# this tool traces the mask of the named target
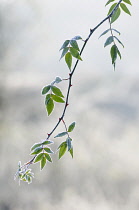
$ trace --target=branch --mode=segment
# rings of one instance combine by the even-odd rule
[[[73,69],[69,75],[69,80],[68,78],[69,82],[67,92],[65,105],[63,110],[62,114],[57,123],[50,133],[46,134],[49,136],[45,139],[48,140],[50,137],[54,132],[59,125],[61,121],[63,121],[67,107],[69,104],[68,105],[69,100],[70,90],[72,86],[72,77],[74,73],[79,62],[79,60],[77,60],[73,68]],[[81,56],[87,43],[92,35],[103,23],[111,18],[114,13],[118,8],[120,4],[123,0],[119,0],[119,1],[110,14],[100,22],[97,26],[92,29],[90,29],[90,33],[84,42],[84,45],[83,45],[81,50],[80,53]],[[30,164],[33,163],[34,159],[34,156],[29,162]]]
[[[68,103],[69,99],[70,89],[72,86],[72,77],[75,71],[78,64],[79,60],[77,60],[73,68],[73,69],[69,75],[69,83],[67,93],[66,100],[62,115],[59,119],[57,123],[53,129],[48,135],[47,139],[49,139],[50,135],[51,136],[58,126],[63,118],[64,118],[67,107],[69,105]],[[110,14],[100,22],[97,26],[92,29],[90,29],[90,33],[84,42],[84,44],[81,50],[80,54],[81,56],[87,43],[92,35],[96,30],[98,28],[106,21],[110,19],[114,13],[118,8],[120,4],[123,0],[119,0],[119,1]]]
[[[107,16],[99,23],[92,29],[90,29],[90,32],[88,36],[85,40],[80,52],[77,56],[74,55],[72,56],[77,58],[77,59],[72,70],[69,74],[69,78],[67,79],[62,79],[64,80],[68,80],[68,86],[66,96],[65,104],[61,116],[58,120],[58,121],[54,127],[43,142],[41,142],[34,144],[30,151],[34,151],[30,154],[35,156],[29,161],[22,166],[20,162],[19,163],[19,168],[15,176],[18,176],[20,180],[26,181],[29,183],[31,182],[33,175],[33,174],[30,169],[28,169],[29,166],[34,163],[40,161],[41,165],[41,171],[45,165],[47,160],[50,162],[52,162],[50,155],[47,153],[53,153],[53,151],[48,147],[44,147],[53,142],[49,140],[49,139],[54,132],[56,130],[60,123],[62,121],[65,127],[66,132],[61,133],[54,137],[60,137],[64,135],[67,135],[68,137],[65,142],[62,143],[59,147],[60,149],[59,158],[61,158],[65,152],[67,148],[73,158],[73,149],[71,143],[72,139],[70,138],[69,133],[73,130],[75,126],[75,122],[73,123],[67,128],[64,118],[67,108],[69,104],[69,100],[70,90],[72,86],[72,78],[80,59],[82,60],[80,56],[81,56],[84,50],[86,45],[93,34],[104,22],[108,20],[110,25],[110,28],[102,33],[101,36],[105,34],[109,31],[110,31],[112,36],[107,39],[104,46],[106,46],[112,43],[112,41],[114,45],[111,48],[111,53],[112,63],[115,69],[115,62],[118,54],[121,59],[121,55],[119,50],[115,43],[114,38],[123,46],[121,42],[117,37],[113,35],[113,30],[120,34],[117,30],[113,29],[112,30],[111,23],[113,22],[118,18],[120,14],[116,15],[115,15],[120,9],[119,10],[119,5],[120,5],[124,12],[129,13],[127,14],[131,15],[130,13],[124,4],[119,4],[124,0],[119,0],[117,4],[112,5],[113,6],[115,5],[115,8],[111,7]],[[44,87],[47,88],[47,93],[50,89],[54,92],[52,88],[54,84],[57,81],[55,80],[51,85]],[[67,46],[66,44],[67,49],[66,53],[68,54],[67,51],[71,48],[71,44],[69,48]],[[72,40],[67,40],[65,41],[69,43]],[[106,5],[112,2],[109,0]],[[131,6],[131,4],[130,0],[127,1]],[[46,96],[47,100],[47,96],[53,94],[51,93]],[[63,99],[61,99],[63,104]],[[53,106],[54,108],[54,104],[52,104]],[[51,112],[47,114],[49,115]],[[124,5],[124,7],[121,6]],[[77,47],[78,49],[78,44]]]

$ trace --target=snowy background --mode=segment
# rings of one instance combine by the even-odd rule
[[[53,164],[48,164],[41,173],[38,164],[31,166],[35,174],[35,178],[30,186],[23,182],[19,188],[18,182],[14,182],[13,178],[17,168],[18,161],[26,162],[30,159],[29,150],[33,144],[45,138],[55,124],[62,111],[61,106],[57,107],[52,115],[48,119],[44,105],[44,99],[41,95],[42,87],[52,82],[57,75],[67,79],[68,69],[63,59],[59,63],[59,49],[65,40],[80,34],[84,39],[88,36],[90,28],[94,27],[107,15],[108,7],[104,7],[106,1],[88,0],[74,0],[69,1],[59,0],[0,0],[0,89],[0,158],[1,162],[0,177],[0,210],[75,210],[139,210],[139,71],[138,64],[139,56],[138,52],[139,44],[138,39],[139,1],[132,0],[133,6],[129,6],[133,17],[123,14],[112,26],[121,32],[120,39],[124,44],[125,48],[121,48],[122,60],[118,60],[115,73],[112,68],[109,52],[109,47],[103,48],[107,35],[98,40],[99,35],[109,27],[107,22],[97,30],[91,38],[82,56],[84,62],[80,62],[73,78],[73,86],[70,97],[70,102],[65,119],[68,125],[76,120],[76,128],[72,135],[74,142],[74,158],[73,161],[68,153],[59,161],[57,153],[53,158]],[[66,94],[66,81],[59,86]],[[57,139],[53,149],[55,150],[63,139]],[[63,127],[61,124],[55,134],[62,131]]]

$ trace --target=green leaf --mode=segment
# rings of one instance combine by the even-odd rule
[[[31,177],[29,176],[27,176],[27,181],[29,185],[32,181]]]
[[[120,60],[122,58],[121,54],[118,48],[117,47],[117,52],[119,56]]]
[[[114,37],[123,47],[124,49],[124,46],[122,42],[115,36]]]
[[[31,154],[31,155],[35,155],[40,153],[41,151],[42,153],[43,148],[41,147],[37,147]]]
[[[70,47],[70,49],[71,55],[79,60],[83,61],[82,60],[82,57],[81,59],[79,52],[75,49],[72,47]]]
[[[123,2],[128,3],[126,4],[132,5],[130,1],[131,0],[123,0]]]
[[[114,29],[111,29],[116,32],[120,35],[120,32],[118,30]]]
[[[106,3],[105,7],[106,6],[112,2],[116,0],[110,0]]]
[[[49,154],[45,153],[44,154],[46,158],[49,162],[52,162],[52,160]]]
[[[110,31],[110,29],[108,29],[102,33],[99,37],[99,38],[104,35]],[[120,32],[117,30],[112,28],[111,30],[115,31],[116,32],[120,35]]]
[[[71,148],[72,147],[71,142],[72,140],[69,136],[66,140],[68,149],[69,152]]]
[[[35,177],[31,174],[33,173],[28,173],[28,176],[33,177]]]
[[[26,173],[22,176],[21,177],[23,181],[26,181],[27,180],[27,176]]]
[[[51,94],[53,95],[51,96],[53,100],[60,103],[64,103],[65,101],[60,97],[56,95]]]
[[[118,19],[121,13],[121,11],[119,7],[114,13],[111,18],[111,23],[112,23]]]
[[[78,51],[80,51],[80,49],[79,48],[76,40],[72,39],[70,42],[70,45],[75,49]]]
[[[114,44],[111,48],[111,52],[110,50],[112,60],[112,64],[114,64],[115,60],[116,62],[117,56],[117,46],[115,45]]]
[[[31,147],[31,151],[38,147],[39,147],[43,144],[41,143],[36,143]]]
[[[62,137],[68,134],[66,133],[68,132],[63,132],[61,133],[60,133],[53,138]]]
[[[59,146],[58,149],[60,149],[60,147],[66,144],[66,141],[62,142]]]
[[[121,7],[123,11],[131,16],[131,14],[129,10],[125,4],[124,3],[120,3],[120,7]]]
[[[115,62],[117,58],[117,46],[115,45],[114,44],[111,48],[110,52],[112,61],[113,66],[114,64],[114,70],[115,68]]]
[[[65,56],[69,49],[69,47],[65,47],[67,48],[64,48],[61,55],[60,60]]]
[[[75,126],[75,122],[74,122],[71,124],[70,125],[68,128],[68,132],[74,131],[73,130]]]
[[[70,41],[71,40],[66,40],[63,44],[61,48],[59,49],[61,50],[67,47]]]
[[[60,146],[59,153],[59,159],[65,154],[67,147],[67,142],[63,142]]]
[[[109,15],[117,4],[118,3],[114,3],[110,8],[107,15]]]
[[[52,153],[50,154],[54,153],[51,149],[47,147],[48,148],[44,148],[44,150],[48,153]]]
[[[52,112],[54,108],[54,103],[52,99],[53,98],[50,98],[47,103],[46,107],[48,115],[49,116]]]
[[[34,163],[38,162],[39,161],[43,158],[43,153],[41,153],[38,155],[37,156],[34,161]]]
[[[50,89],[52,87],[49,85],[47,86],[45,86],[42,91],[42,95],[46,94]]]
[[[32,169],[28,169],[26,172],[26,174],[30,174],[31,170]]]
[[[82,37],[80,36],[75,36],[75,37],[71,39],[75,40],[82,40]]]
[[[99,37],[99,38],[104,35],[111,30],[109,29],[105,30]]]
[[[48,140],[46,140],[41,143],[44,145],[46,145],[54,143],[55,142]]]
[[[47,94],[45,100],[45,105],[47,105],[49,100],[50,100],[51,96],[51,94]]]
[[[26,182],[28,178],[28,177],[26,174],[25,176]]]
[[[69,151],[73,159],[73,147],[71,147],[71,149]]]
[[[55,82],[55,83],[59,83],[63,80],[59,77],[56,77]]]
[[[43,157],[40,162],[41,171],[43,169],[46,164],[46,158],[44,154]]]
[[[109,36],[111,37],[108,37],[104,45],[104,47],[108,46],[109,45],[113,42],[113,36]]]
[[[72,61],[72,56],[70,52],[69,52],[65,55],[65,59],[67,66],[68,64],[68,66],[71,71]]]
[[[61,91],[58,87],[54,86],[51,87],[53,93],[58,96],[64,98],[64,97]]]

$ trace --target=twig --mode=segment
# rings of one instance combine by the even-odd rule
[[[75,71],[79,61],[78,59],[75,63],[75,64],[72,71],[71,72],[70,74],[69,72],[69,79],[65,79],[68,80],[69,80],[69,82],[67,92],[65,104],[62,114],[57,123],[50,133],[48,133],[48,135],[46,139],[47,141],[54,132],[60,123],[62,121],[63,121],[67,107],[69,104],[68,105],[70,90],[72,86],[72,77]],[[87,43],[92,35],[96,30],[98,28],[106,21],[110,19],[114,13],[118,8],[120,4],[123,0],[119,0],[119,1],[114,8],[110,14],[105,18],[96,26],[92,29],[90,29],[90,32],[88,36],[84,42],[84,43],[80,52],[80,54],[81,56]],[[34,157],[27,163],[25,164],[29,164],[33,163],[34,160],[36,156]]]
[[[53,129],[48,135],[47,139],[49,139],[50,135],[51,136],[58,126],[63,119],[65,115],[66,110],[68,105],[69,98],[70,88],[72,87],[71,83],[72,81],[72,77],[78,64],[79,60],[77,60],[73,68],[73,69],[69,75],[69,83],[67,93],[65,105],[63,111],[61,118],[59,118],[59,120],[56,125]],[[84,44],[80,52],[80,55],[82,55],[84,49],[88,41],[92,35],[96,30],[99,27],[107,20],[111,18],[114,13],[118,8],[120,4],[122,1],[123,0],[119,0],[119,1],[110,14],[99,23],[95,28],[91,29],[90,28],[90,33],[89,35],[84,42]]]

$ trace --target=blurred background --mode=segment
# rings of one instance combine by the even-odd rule
[[[112,66],[108,46],[105,50],[103,46],[108,34],[98,40],[99,35],[109,27],[107,22],[97,30],[91,38],[82,56],[84,62],[80,62],[73,78],[73,86],[70,96],[70,103],[64,120],[69,124],[76,120],[77,125],[71,136],[74,140],[74,157],[73,161],[68,153],[59,161],[57,152],[53,157],[53,164],[48,164],[41,173],[39,163],[32,166],[35,176],[32,184],[22,183],[19,187],[18,180],[14,181],[14,176],[19,159],[23,163],[29,160],[30,147],[35,143],[47,138],[47,133],[51,131],[62,111],[62,105],[56,107],[54,112],[48,119],[44,105],[44,98],[41,94],[42,87],[52,82],[57,75],[63,78],[68,78],[68,69],[64,61],[59,62],[60,55],[59,50],[64,41],[80,34],[84,39],[88,36],[90,28],[95,27],[106,15],[109,7],[104,7],[106,1],[88,0],[74,0],[69,1],[59,0],[0,0],[0,89],[0,158],[1,162],[0,177],[0,210],[76,210],[139,210],[139,204],[139,87],[138,50],[139,46],[138,37],[139,2],[132,0],[133,6],[129,6],[132,17],[124,13],[112,26],[121,32],[120,39],[125,45],[124,50],[120,45],[122,60],[118,60],[115,73]],[[52,147],[54,151],[64,139],[59,137]],[[66,93],[67,82],[65,81],[58,86]],[[63,131],[62,124],[53,135]]]

